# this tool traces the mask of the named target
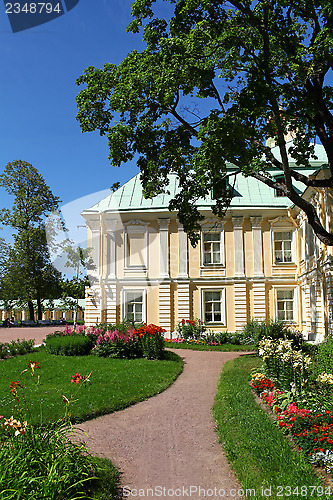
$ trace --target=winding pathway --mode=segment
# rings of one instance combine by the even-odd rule
[[[217,440],[211,409],[213,405],[218,380],[223,364],[228,360],[238,357],[241,353],[195,351],[178,349],[174,351],[184,359],[184,370],[173,385],[159,395],[121,411],[94,419],[78,426],[88,434],[86,440],[89,450],[109,459],[120,469],[121,475],[120,492],[124,497],[161,498],[190,498],[194,500],[205,498],[219,499],[226,498],[239,498],[237,492],[240,487]]]

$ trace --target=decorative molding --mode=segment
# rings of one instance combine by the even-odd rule
[[[294,218],[286,216],[282,216],[271,219],[268,220],[272,229],[272,226],[278,223],[283,223],[287,226],[293,225],[294,227],[298,228],[298,226]]]
[[[137,219],[133,219],[123,224],[124,227],[128,228],[128,226],[140,226],[147,227],[149,224],[149,222],[147,222]]]
[[[263,218],[258,216],[251,216],[250,219],[252,225],[252,229],[261,229],[261,225]]]
[[[170,219],[168,218],[158,218],[159,228],[160,226],[160,231],[168,231],[169,223],[170,223]]]
[[[233,225],[234,229],[241,229],[243,228],[243,224],[244,218],[243,216],[236,216],[231,218]]]

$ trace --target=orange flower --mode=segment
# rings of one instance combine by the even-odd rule
[[[17,386],[22,387],[20,388],[24,387],[17,381],[13,381],[10,385],[9,387],[11,390],[14,398],[15,397],[19,402],[19,399],[17,395]]]
[[[32,369],[31,370],[31,375],[34,376],[34,370],[36,369],[40,369],[39,362],[34,361],[30,361],[28,365],[28,368]]]

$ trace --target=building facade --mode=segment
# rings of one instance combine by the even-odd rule
[[[175,212],[169,212],[169,200],[177,193],[178,185],[177,175],[169,174],[168,194],[160,195],[150,200],[144,199],[138,174],[115,192],[83,213],[88,230],[88,246],[92,248],[95,265],[90,277],[90,288],[86,290],[85,322],[90,325],[101,322],[116,323],[125,318],[138,322],[156,323],[166,329],[168,336],[173,336],[178,323],[181,319],[201,318],[212,331],[240,331],[249,319],[279,318],[303,332],[305,337],[321,341],[333,328],[333,284],[332,249],[319,243],[305,217],[287,198],[251,177],[237,176],[232,203],[223,221],[214,217],[210,208],[214,202],[210,197],[196,203],[204,218],[199,243],[195,248],[191,246]],[[324,190],[307,189],[303,194],[314,201],[328,230],[332,231],[332,193]],[[311,170],[300,169],[307,175],[326,175],[323,165],[326,160],[322,147],[316,146],[317,160],[312,162]]]

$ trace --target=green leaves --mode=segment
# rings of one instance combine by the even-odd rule
[[[312,204],[302,199],[294,187],[286,144],[292,136],[294,142],[290,157],[299,166],[306,167],[314,156],[310,143],[316,135],[325,149],[331,174],[325,185],[333,187],[333,145],[332,88],[326,80],[332,69],[333,28],[331,3],[326,0],[288,2],[284,0],[265,1],[232,0],[228,3],[217,0],[169,0],[169,14],[164,20],[154,14],[156,0],[136,0],[132,7],[133,21],[128,29],[138,33],[142,27],[146,49],[140,53],[133,51],[117,66],[108,63],[102,70],[89,67],[76,83],[86,85],[79,93],[77,100],[79,110],[77,118],[83,131],[99,130],[101,135],[107,134],[109,143],[109,159],[114,166],[138,158],[146,197],[152,196],[160,191],[169,172],[176,172],[179,177],[180,192],[169,207],[180,211],[181,218],[188,214],[186,227],[192,239],[198,227],[199,213],[195,206],[196,200],[209,194],[212,185],[203,179],[223,178],[230,163],[237,167],[237,172],[252,176],[274,188],[278,187],[267,172],[271,168],[280,170],[288,187],[288,195],[293,202],[304,210],[319,237],[333,245],[333,237],[314,221]],[[265,142],[273,137],[278,147],[281,160],[274,157]],[[224,193],[217,202],[226,207],[231,200]],[[303,176],[304,187],[317,184]],[[191,186],[186,175],[192,168]]]

